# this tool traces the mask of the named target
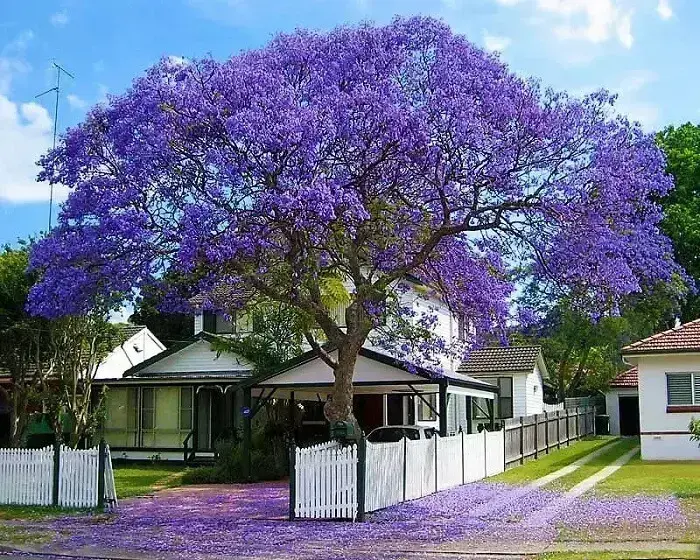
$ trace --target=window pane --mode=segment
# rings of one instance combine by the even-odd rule
[[[182,409],[192,409],[192,387],[182,387],[180,390],[180,400]]]
[[[436,419],[435,413],[432,411],[436,409],[437,401],[437,395],[433,393],[433,394],[422,395],[424,399],[419,399],[419,421],[432,421]],[[431,404],[429,407],[427,403]]]
[[[217,314],[216,317],[216,334],[230,334],[234,332],[233,321],[229,318],[224,317],[223,315]]]
[[[150,388],[142,388],[142,398],[143,400],[142,404],[142,408],[147,409],[154,409],[154,389]]]
[[[692,404],[692,385],[691,374],[667,374],[668,405],[688,405]]]
[[[500,395],[503,397],[512,397],[512,389],[513,379],[510,377],[499,378]]]
[[[136,430],[138,425],[138,416],[139,412],[138,405],[138,388],[130,387],[127,390],[127,430]]]
[[[505,398],[501,397],[499,401],[500,411],[499,418],[512,418],[513,414],[512,405],[512,398]]]

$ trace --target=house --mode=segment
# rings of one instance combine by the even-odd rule
[[[639,401],[638,390],[638,368],[635,366],[619,374],[610,384],[609,389],[606,393],[606,411],[609,418],[610,434],[615,435],[621,435],[628,436],[639,435],[640,429]]]
[[[642,458],[646,460],[700,460],[700,447],[689,438],[689,423],[693,417],[700,417],[700,318],[644,339],[624,347],[622,353],[626,362],[637,367],[639,419]]]
[[[496,417],[500,419],[541,414],[544,410],[544,381],[548,375],[541,348],[537,346],[510,346],[508,347],[490,347],[474,350],[465,361],[458,366],[457,372],[498,386],[500,390],[496,406]],[[476,419],[483,421],[487,416],[478,401],[474,411]]]
[[[208,310],[204,297],[194,298],[193,338],[176,345],[126,370],[120,379],[100,379],[99,383],[108,387],[104,435],[115,457],[134,459],[188,460],[213,456],[215,441],[250,429],[250,423],[263,404],[274,398],[303,409],[301,437],[315,431],[318,438],[328,438],[328,426],[323,414],[323,405],[331,392],[334,381],[332,371],[315,353],[310,350],[282,365],[270,375],[256,376],[256,366],[237,354],[216,351],[216,337],[251,334],[257,326],[245,312],[226,314]],[[359,355],[354,378],[354,411],[365,434],[380,425],[413,423],[434,426],[444,434],[477,430],[477,425],[472,422],[472,403],[479,399],[486,413],[494,414],[493,404],[498,388],[486,381],[455,371],[453,362],[446,356],[441,361],[442,371],[407,364],[391,355],[390,351],[374,346],[371,337]],[[437,315],[436,331],[449,341],[459,337],[462,326],[441,300],[410,283],[402,297],[404,305],[412,305],[417,314],[428,311]],[[342,326],[344,308],[331,310]]]

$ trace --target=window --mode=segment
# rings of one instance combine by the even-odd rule
[[[193,421],[193,389],[190,387],[180,387],[180,406],[179,427],[181,431],[189,431],[192,429]]]
[[[513,381],[512,377],[500,377],[498,380],[498,384],[500,391],[498,398],[497,412],[496,416],[500,419],[511,418],[513,417],[513,400],[512,396],[513,388]]]
[[[458,318],[458,340],[463,341],[468,341],[471,337],[470,327],[471,327],[470,321],[466,318],[462,316]]]
[[[430,394],[425,394],[418,398],[418,421],[435,421],[437,418],[435,411],[437,408],[437,394],[434,393]]]
[[[231,334],[235,332],[235,316],[231,316],[228,318],[222,314],[207,310],[203,315],[203,328],[205,332],[216,334]]]
[[[127,387],[127,437],[128,444],[134,446],[138,444],[139,421],[139,387]]]
[[[141,430],[153,430],[155,427],[155,392],[153,388],[142,388],[141,401]]]
[[[700,373],[667,373],[667,397],[669,406],[696,405],[700,405]]]
[[[499,377],[495,378],[482,379],[486,382],[495,385],[499,386],[499,395],[496,399],[496,410],[495,417],[499,419],[513,418],[513,377]],[[488,406],[484,399],[474,399],[474,401],[479,401],[475,407],[474,418],[488,418],[487,410]]]

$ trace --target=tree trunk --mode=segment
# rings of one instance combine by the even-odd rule
[[[348,345],[338,348],[338,362],[334,372],[334,384],[331,395],[324,407],[324,413],[326,417],[330,422],[341,421],[349,421],[357,425],[353,412],[353,376],[359,350],[361,346],[352,345]]]

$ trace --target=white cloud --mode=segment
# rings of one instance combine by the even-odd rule
[[[78,96],[74,94],[67,94],[66,98],[70,107],[77,110],[83,110],[87,108],[88,102]]]
[[[505,50],[511,43],[511,39],[507,37],[503,36],[492,35],[485,31],[484,30],[483,39],[485,48],[490,51],[497,51],[501,52]]]
[[[658,107],[652,103],[640,98],[646,88],[658,80],[658,75],[652,71],[646,70],[640,70],[629,73],[622,77],[618,85],[611,90],[618,95],[617,111],[627,116],[632,120],[640,122],[645,129],[650,130],[656,128],[660,120],[660,111]]]
[[[632,12],[630,11],[620,17],[616,24],[616,32],[618,40],[625,48],[629,49],[632,47],[634,40],[632,33],[632,25],[631,20],[632,16]]]
[[[51,25],[55,27],[61,27],[65,26],[69,22],[69,18],[65,10],[58,12],[51,15],[50,20]]]
[[[673,15],[673,11],[669,0],[659,0],[657,6],[657,12],[660,18],[666,20],[670,19]]]
[[[14,102],[4,95],[0,95],[0,200],[18,203],[44,201],[49,199],[49,186],[45,183],[37,183],[36,178],[39,169],[35,162],[51,147],[53,123],[47,110],[36,102],[20,103]],[[54,195],[57,200],[63,200],[67,194],[66,188],[57,188]]]
[[[497,3],[506,6],[513,6],[518,4],[522,2],[524,0],[495,0],[496,2]]]
[[[175,66],[186,66],[190,61],[185,57],[180,56],[176,55],[171,55],[167,57],[167,59],[169,63]]]
[[[0,95],[7,95],[11,88],[13,80],[19,74],[27,74],[31,69],[31,67],[24,57],[26,49],[33,38],[33,32],[29,30],[22,32],[14,39],[0,50]]]

